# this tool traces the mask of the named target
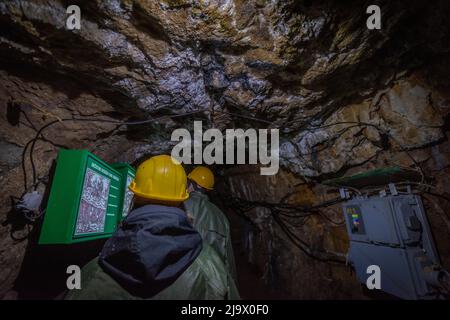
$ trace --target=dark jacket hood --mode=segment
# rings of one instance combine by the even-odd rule
[[[107,273],[133,295],[143,297],[151,297],[173,283],[192,263],[200,253],[202,246],[202,240],[200,235],[189,223],[186,215],[181,209],[157,205],[147,205],[132,211],[123,222],[122,225],[106,243],[99,257],[99,263],[103,270]]]

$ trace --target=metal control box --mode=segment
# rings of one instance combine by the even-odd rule
[[[122,195],[121,200],[122,200],[119,206],[120,210],[118,217],[118,222],[124,219],[128,214],[131,209],[132,202],[133,198],[133,194],[128,188],[135,176],[135,169],[128,164],[124,163],[114,163],[110,165],[119,172],[122,176],[122,183],[121,188]]]
[[[108,237],[116,230],[118,215],[122,213],[120,206],[122,202],[123,188],[122,175],[102,160],[85,150],[63,150],[59,152],[56,162],[56,167],[39,240],[39,244],[68,244]]]
[[[356,197],[345,202],[343,207],[350,243],[348,258],[354,267],[359,281],[365,284],[369,275],[366,269],[371,265],[376,265],[380,267],[381,277],[381,290],[404,299],[425,299],[434,297],[435,293],[431,285],[439,259],[434,244],[429,226],[420,197],[413,194],[399,194],[394,195],[363,197]]]

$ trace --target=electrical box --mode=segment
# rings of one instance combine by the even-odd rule
[[[348,259],[355,269],[358,278],[361,283],[365,284],[369,276],[367,269],[371,264],[380,267],[381,290],[403,299],[426,299],[435,298],[436,293],[433,287],[439,275],[439,259],[434,244],[429,226],[420,197],[410,193],[402,193],[397,195],[357,196],[345,202],[343,207],[350,244]]]
[[[86,150],[60,150],[56,162],[56,168],[52,184],[39,240],[39,244],[68,244],[108,237],[116,230],[118,216],[122,214],[123,182],[122,174]]]
[[[110,165],[122,175],[122,187],[121,185],[122,198],[121,196],[122,201],[119,206],[120,210],[118,217],[118,222],[124,219],[128,214],[131,208],[133,196],[133,194],[128,188],[135,176],[135,169],[128,164],[124,163],[114,163]]]

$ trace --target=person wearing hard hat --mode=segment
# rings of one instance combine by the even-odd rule
[[[159,155],[144,161],[137,169],[135,179],[128,188],[134,193],[135,209],[128,214],[118,229],[105,244],[99,256],[83,267],[81,274],[81,289],[69,291],[65,299],[226,299],[239,299],[235,285],[229,285],[227,270],[218,253],[208,243],[203,243],[200,235],[189,222],[186,213],[179,207],[188,198],[186,174],[181,164],[168,155]]]
[[[219,208],[215,204],[211,202],[207,194],[214,189],[214,182],[215,180],[213,172],[208,168],[203,166],[197,166],[188,176],[188,191],[190,195],[189,199],[184,202],[184,207],[188,215],[192,218],[194,227],[200,234],[204,242],[212,246],[219,254],[225,263],[230,275],[232,276],[231,282],[237,282],[237,277],[233,250],[231,240],[229,223],[227,218]]]

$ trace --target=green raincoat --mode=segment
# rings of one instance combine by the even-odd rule
[[[217,253],[209,245],[204,245],[200,254],[190,266],[178,278],[175,282],[148,300],[222,300],[226,298],[233,300],[239,299],[239,295],[233,281],[228,293],[226,282],[227,273],[224,265]],[[96,258],[83,267],[81,273],[82,278],[80,290],[70,290],[66,297],[67,300],[140,300],[143,298],[132,295],[110,276],[100,267]]]
[[[155,205],[147,205],[132,211],[123,222],[121,226],[105,244],[98,258],[91,261],[81,271],[81,290],[72,290],[67,294],[66,299],[80,299],[84,300],[99,299],[208,299],[240,299],[236,287],[229,274],[221,257],[213,248],[203,241],[200,235],[188,221],[186,213],[178,208]]]
[[[196,191],[190,193],[189,199],[185,201],[184,206],[188,216],[192,216],[194,228],[199,232],[202,237],[203,241],[212,246],[219,254],[225,263],[229,273],[235,281],[237,281],[237,277],[233,250],[231,240],[229,223],[227,218],[216,205],[209,201],[209,198],[206,194]]]

